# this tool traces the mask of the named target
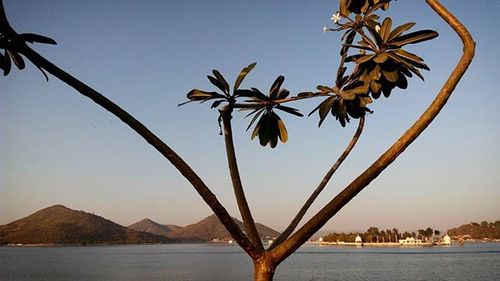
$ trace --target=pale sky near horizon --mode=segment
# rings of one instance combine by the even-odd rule
[[[332,13],[338,9],[338,1],[182,1],[54,0],[48,1],[4,0],[7,16],[17,32],[34,32],[54,38],[58,46],[33,46],[45,57],[101,92],[137,117],[182,156],[200,175],[232,215],[239,218],[226,165],[223,139],[218,135],[217,112],[209,108],[209,104],[177,106],[191,88],[214,90],[206,78],[213,68],[219,69],[232,84],[241,68],[257,60],[257,66],[244,82],[243,87],[256,87],[266,91],[279,74],[286,76],[284,87],[295,93],[314,89],[317,84],[331,84],[337,67],[340,33],[322,33]],[[0,225],[28,215],[40,209],[56,204],[95,213],[123,225],[128,225],[146,217],[161,223],[184,225],[198,221],[212,213],[183,177],[157,152],[116,118],[53,77],[47,83],[37,69],[29,63],[26,71],[13,70],[9,77],[0,77]],[[499,23],[500,1],[442,0],[444,4],[469,28],[477,43],[476,58],[447,105],[432,125],[385,171],[331,220],[323,229],[341,231],[364,230],[371,226],[412,230],[428,226],[443,230],[468,222],[500,219],[500,184],[499,173],[500,113]],[[234,117],[235,140],[243,183],[256,220],[278,230],[284,228],[344,148],[356,128],[356,121],[343,128],[332,117],[318,130],[318,115],[301,118],[283,114],[290,137],[287,144],[279,144],[277,149],[263,148],[245,130],[249,120],[240,115]],[[368,166],[412,124],[433,98],[460,56],[461,46],[454,33],[421,1],[398,0],[385,15],[390,15],[396,25],[416,20],[415,30],[434,29],[440,33],[439,38],[408,48],[425,59],[432,71],[424,73],[426,82],[411,78],[408,91],[395,90],[389,99],[381,98],[369,107],[376,112],[367,118],[365,130],[357,146],[307,216],[311,216]],[[307,114],[319,101],[309,101],[293,104]]]

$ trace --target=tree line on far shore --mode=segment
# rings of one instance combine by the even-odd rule
[[[440,230],[435,230],[429,227],[422,229],[417,230],[417,232],[400,231],[396,228],[391,229],[381,230],[378,227],[372,226],[363,233],[358,232],[342,233],[330,233],[323,237],[323,241],[328,242],[355,242],[355,239],[358,235],[362,238],[363,242],[378,243],[393,242],[397,242],[401,239],[405,239],[411,237],[425,241],[433,241],[434,238],[439,238],[441,234]]]
[[[428,227],[424,229],[419,229],[415,232],[404,231],[400,231],[396,228],[391,229],[381,230],[378,227],[372,226],[363,233],[358,232],[342,233],[330,233],[321,238],[326,242],[355,242],[355,238],[359,235],[362,239],[363,242],[374,243],[397,242],[401,239],[412,237],[416,239],[420,239],[425,242],[432,242],[441,239],[442,231]],[[484,221],[480,223],[473,222],[451,229],[446,232],[454,239],[470,239],[479,240],[486,239],[491,240],[500,239],[500,220],[493,222]]]

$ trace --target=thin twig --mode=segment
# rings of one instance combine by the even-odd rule
[[[231,126],[232,112],[232,104],[227,105],[220,112],[223,122],[224,127],[223,129],[229,170],[237,203],[248,237],[258,252],[263,253],[264,249],[262,242],[256,228],[256,225],[252,216],[248,203],[246,199],[239,172],[233,140],[232,125]]]

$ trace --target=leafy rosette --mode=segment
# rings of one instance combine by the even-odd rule
[[[40,35],[32,33],[27,33],[17,34],[14,32],[7,33],[4,31],[0,31],[0,49],[4,50],[3,55],[0,51],[0,69],[3,70],[3,75],[6,76],[10,73],[13,64],[20,70],[25,69],[25,64],[24,60],[20,54],[18,49],[22,44],[31,43],[38,43],[56,45],[57,43],[53,39]],[[42,69],[38,66],[37,66],[44,76],[48,81],[48,77]],[[6,31],[10,28],[5,28]]]
[[[349,45],[349,47],[360,49],[360,54],[353,55],[346,58],[346,62],[355,62],[357,67],[353,74],[368,85],[371,96],[376,99],[383,93],[385,97],[389,97],[392,90],[396,87],[406,89],[408,84],[407,77],[412,77],[413,73],[423,80],[424,78],[418,69],[430,70],[421,57],[402,49],[405,45],[414,44],[432,39],[438,36],[438,33],[432,30],[422,30],[405,34],[404,33],[414,26],[415,23],[407,23],[392,29],[392,20],[389,18],[385,18],[381,26],[365,25],[371,36],[361,33],[362,40],[356,45]]]
[[[287,97],[291,94],[288,90],[280,88],[285,80],[284,76],[279,76],[274,82],[271,87],[268,95],[263,94],[260,90],[253,88],[248,91],[242,91],[239,95],[250,98],[247,103],[254,106],[249,106],[254,109],[246,117],[254,115],[247,128],[247,132],[251,128],[254,123],[258,120],[253,130],[251,137],[252,141],[257,135],[259,138],[259,142],[262,146],[266,146],[269,144],[271,148],[275,148],[278,143],[278,138],[282,143],[286,143],[288,139],[288,132],[282,119],[276,114],[275,110],[279,110],[300,117],[304,116],[297,109],[282,105],[280,103],[287,101]]]
[[[247,90],[240,90],[239,88],[244,79],[247,75],[257,64],[254,62],[241,70],[234,84],[233,91],[232,93],[228,83],[222,74],[216,69],[212,70],[213,75],[206,75],[211,84],[221,91],[220,92],[199,90],[200,89],[194,89],[188,92],[187,96],[188,101],[183,103],[179,104],[179,106],[186,104],[190,102],[198,101],[202,103],[209,101],[213,101],[211,107],[212,108],[216,108],[220,106],[224,102],[230,103],[234,103],[236,97],[238,97],[241,92],[249,91]]]
[[[316,87],[320,92],[312,93],[302,93],[298,96],[321,95],[329,96],[308,114],[309,116],[318,111],[320,119],[318,126],[321,126],[329,113],[337,119],[344,128],[351,118],[358,119],[364,116],[368,112],[372,111],[366,106],[372,102],[372,100],[368,94],[368,85],[363,82],[363,81],[357,81],[349,82],[344,86],[340,88],[336,86],[334,88],[320,85]]]

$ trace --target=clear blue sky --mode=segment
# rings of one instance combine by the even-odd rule
[[[286,75],[285,87],[293,93],[314,89],[315,85],[332,83],[338,60],[339,34],[321,32],[332,13],[338,9],[338,1],[106,1],[54,0],[48,1],[4,0],[9,19],[17,32],[33,32],[50,36],[58,42],[58,46],[34,46],[41,54],[95,88],[136,116],[169,144],[198,172],[234,216],[239,218],[226,167],[223,139],[218,135],[217,113],[206,105],[191,104],[180,108],[176,106],[191,88],[212,89],[205,77],[215,67],[232,81],[243,66],[257,60],[258,66],[243,84],[267,90],[277,75]],[[205,218],[210,211],[187,182],[165,159],[117,119],[53,77],[47,84],[37,69],[30,65],[25,70],[0,78],[0,225],[58,203],[96,213],[124,225],[148,217],[159,222],[183,225]],[[500,101],[499,38],[500,1],[466,1],[442,0],[469,27],[478,44],[476,59],[440,116],[401,157],[324,227],[329,230],[363,230],[372,225],[412,230],[428,226],[443,230],[466,222],[500,219],[499,142]],[[290,135],[289,143],[274,150],[260,147],[245,131],[248,121],[237,115],[234,126],[238,157],[248,198],[256,220],[279,230],[283,229],[343,149],[355,129],[355,122],[344,129],[330,118],[319,130],[317,117],[303,118],[284,116]],[[411,79],[409,90],[394,92],[390,99],[379,98],[371,107],[376,113],[368,117],[365,131],[357,147],[308,215],[312,214],[376,159],[418,116],[431,101],[459,57],[461,46],[454,34],[422,1],[399,1],[392,4],[390,13],[396,24],[417,21],[416,29],[433,29],[441,33],[438,38],[410,49],[425,58],[432,71],[425,73],[426,81]],[[313,101],[295,104],[306,114],[317,102]]]

